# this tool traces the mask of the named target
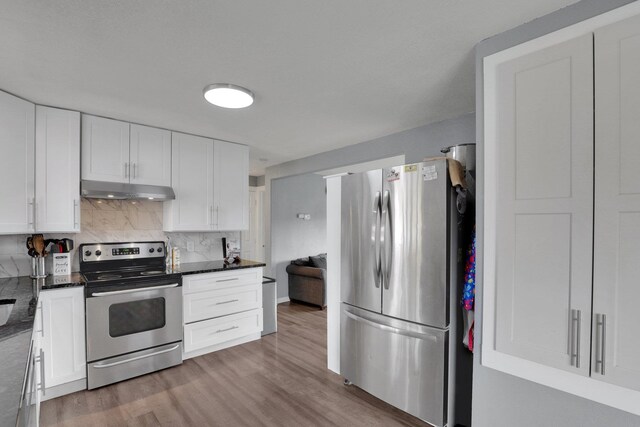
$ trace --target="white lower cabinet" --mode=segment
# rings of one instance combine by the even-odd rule
[[[36,322],[35,329],[41,333],[41,340],[42,356],[40,362],[44,365],[41,371],[44,375],[41,381],[44,400],[86,388],[85,309],[84,287],[71,287],[42,291],[39,296],[41,311],[41,321],[39,326]]]
[[[262,298],[262,268],[253,268],[244,270],[188,275],[183,276],[184,353],[183,358],[185,359],[251,341],[260,338],[263,327]]]

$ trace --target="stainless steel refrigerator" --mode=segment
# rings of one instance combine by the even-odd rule
[[[447,160],[443,159],[356,174],[342,177],[341,194],[341,373],[347,383],[352,383],[373,395],[435,426],[470,425],[472,355],[461,344],[460,295],[465,222],[471,220],[460,215],[456,206],[457,195],[450,183]]]

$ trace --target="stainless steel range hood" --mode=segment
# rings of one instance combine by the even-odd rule
[[[171,187],[148,185],[110,182],[83,180],[81,182],[81,196],[88,198],[111,199],[146,199],[160,201],[171,200],[175,199],[175,193]]]

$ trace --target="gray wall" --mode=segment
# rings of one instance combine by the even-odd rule
[[[292,259],[310,256],[326,252],[326,201],[325,182],[321,175],[307,174],[306,175],[283,178],[272,181],[272,198],[278,201],[273,205],[271,213],[271,221],[273,233],[271,259],[275,268],[278,291],[278,298],[288,297],[288,277],[285,269]],[[311,214],[311,220],[303,220],[296,217],[298,213]]]
[[[281,204],[279,198],[272,195],[272,184],[276,179],[289,176],[300,175],[401,155],[405,154],[407,163],[420,161],[425,157],[441,155],[440,151],[441,147],[463,143],[475,142],[475,123],[474,114],[468,114],[460,117],[427,125],[404,131],[339,149],[334,150],[267,168],[265,176],[265,226],[266,272],[273,275],[276,260],[272,256],[271,235],[275,236],[276,232],[271,233],[271,222],[269,216],[273,211],[272,207]]]
[[[595,427],[613,426],[620,427],[640,426],[639,417],[562,392],[480,366],[480,353],[476,351],[474,362],[473,407],[473,427],[532,426]],[[482,172],[483,168],[483,127],[482,58],[496,52],[592,17],[631,2],[631,0],[585,0],[481,42],[476,48],[476,139],[478,143],[478,196],[477,239],[478,249],[477,270],[475,344],[477,349],[481,348],[482,310],[482,270],[483,218],[482,214],[483,194]]]

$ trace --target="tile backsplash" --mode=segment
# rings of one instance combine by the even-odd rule
[[[162,240],[166,242],[169,237],[173,246],[180,248],[181,263],[222,259],[222,238],[240,238],[240,232],[221,232],[165,233],[162,229],[163,203],[144,200],[100,200],[83,198],[81,202],[81,232],[73,234],[55,233],[45,233],[45,239],[66,237],[74,240],[75,248],[72,252],[72,270],[76,272],[79,268],[78,246],[83,243]],[[28,256],[25,242],[28,235],[0,235],[0,277],[7,277],[28,275],[30,271],[30,260]],[[193,242],[195,249],[191,252],[187,251],[188,242]]]

